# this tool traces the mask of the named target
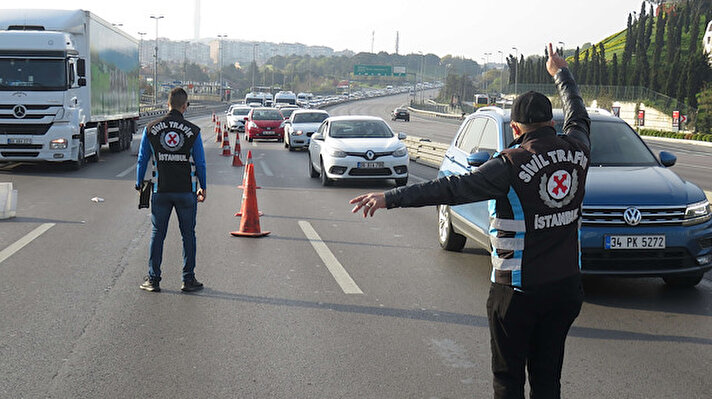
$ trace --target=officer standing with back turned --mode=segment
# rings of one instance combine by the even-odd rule
[[[172,211],[175,207],[183,242],[183,266],[181,291],[196,291],[203,288],[203,284],[196,280],[194,271],[196,260],[196,240],[195,231],[197,208],[197,202],[203,202],[206,196],[206,168],[204,150],[199,127],[186,120],[183,116],[189,105],[186,91],[181,88],[175,88],[170,92],[168,101],[169,111],[166,116],[148,124],[144,130],[138,156],[136,189],[139,189],[147,169],[149,159],[153,157],[155,183],[151,203],[152,232],[148,265],[148,274],[140,288],[152,292],[160,292],[161,267],[163,252],[163,245]],[[198,181],[201,188],[197,188]]]
[[[531,398],[559,398],[565,341],[568,331],[581,309],[583,298],[580,273],[578,232],[590,151],[590,121],[578,89],[566,63],[549,45],[548,73],[553,77],[563,103],[564,113],[564,135],[556,135],[550,100],[540,93],[530,92],[518,96],[513,102],[510,125],[514,133],[514,141],[509,147],[469,174],[443,177],[432,181],[377,193],[364,194],[351,200],[355,213],[362,209],[365,218],[380,208],[413,207],[443,204],[451,205],[490,200],[490,234],[493,266],[487,309],[491,340],[494,398],[524,398],[525,368],[528,372]]]

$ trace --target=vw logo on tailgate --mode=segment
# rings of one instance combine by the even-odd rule
[[[26,116],[27,110],[25,106],[24,105],[18,104],[13,109],[13,114],[17,119],[21,119],[25,117]]]
[[[627,224],[631,226],[635,226],[639,224],[641,222],[642,216],[641,212],[637,208],[631,207],[625,210],[623,214],[624,220]]]

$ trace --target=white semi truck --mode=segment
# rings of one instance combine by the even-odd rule
[[[90,12],[82,10],[19,10],[0,10],[0,161],[37,162],[68,162],[78,170],[86,160],[99,161],[101,145],[108,144],[110,150],[116,152],[129,149],[139,116],[139,74],[138,41]]]

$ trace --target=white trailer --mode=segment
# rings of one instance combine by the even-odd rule
[[[108,144],[112,151],[122,151],[130,147],[139,114],[139,76],[138,41],[90,12],[82,10],[0,10],[0,161],[41,162],[69,162],[78,170],[86,160],[99,161],[101,145]]]

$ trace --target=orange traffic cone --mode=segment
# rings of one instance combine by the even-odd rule
[[[220,122],[218,121],[216,121],[215,130],[216,134],[216,138],[215,142],[218,143],[222,143],[222,135],[220,127]]]
[[[229,137],[228,131],[224,131],[222,146],[223,150],[222,155],[224,156],[228,156],[232,155],[230,148]]]
[[[240,158],[241,148],[239,138],[239,133],[236,138],[235,146],[233,156],[232,166],[240,167],[244,165]]]
[[[244,190],[245,188],[247,183],[248,175],[248,166],[253,165],[253,169],[254,168],[254,164],[253,163],[251,150],[248,150],[248,154],[246,159],[245,168],[243,176],[243,181],[241,185],[237,187]],[[238,217],[242,216],[242,212],[236,212],[234,216]],[[258,212],[259,216],[263,216],[263,212],[259,211]],[[256,186],[255,189],[259,189],[262,187]],[[243,200],[244,202],[244,198],[243,196]],[[242,209],[242,204],[241,207]]]
[[[216,121],[216,117],[214,111],[212,114],[212,122],[215,122]]]
[[[248,177],[245,185],[241,210],[242,217],[240,223],[239,231],[230,232],[230,234],[234,236],[255,237],[262,237],[268,235],[270,231],[261,231],[259,220],[259,215],[257,207],[256,190],[256,186],[254,174],[254,164],[249,164],[246,168]]]

